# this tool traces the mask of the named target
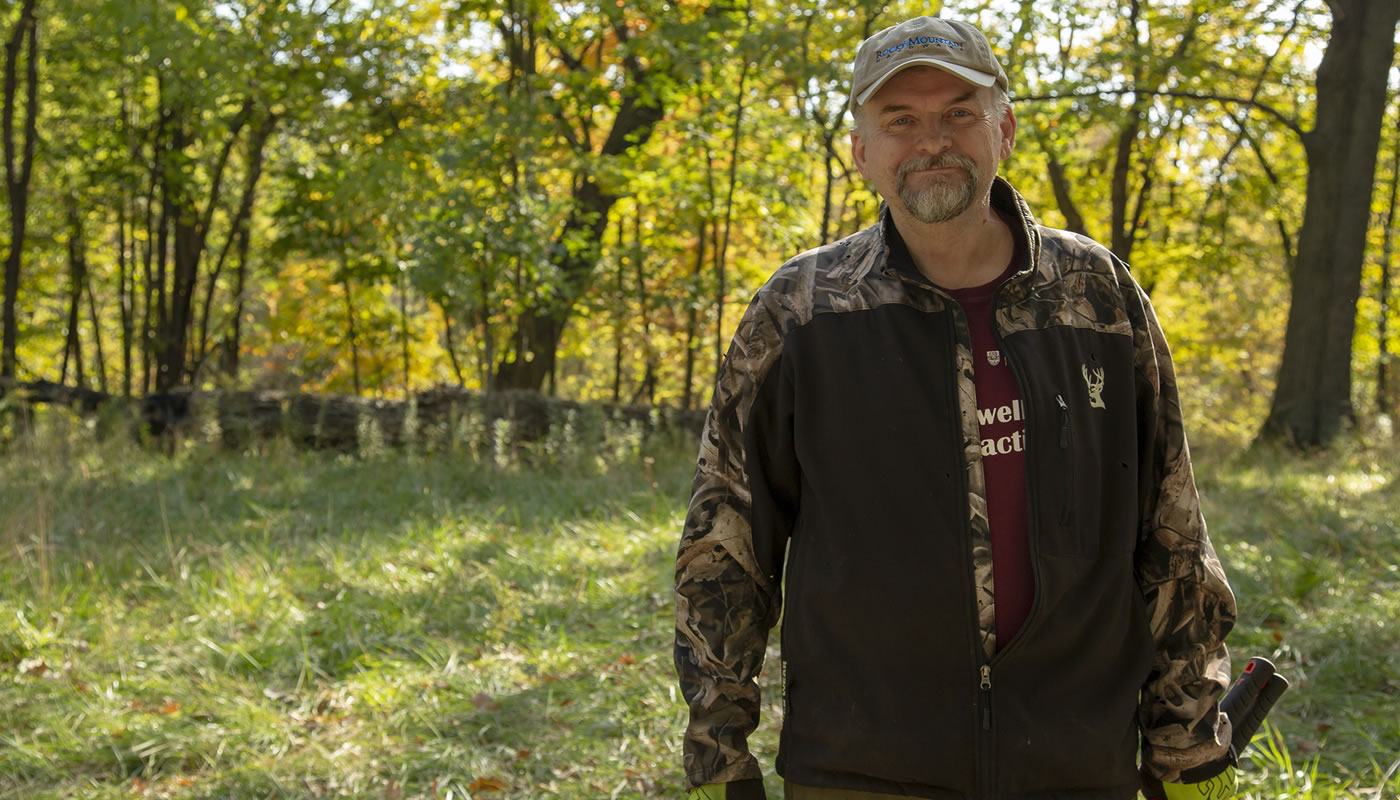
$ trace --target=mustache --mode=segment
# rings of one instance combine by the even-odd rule
[[[901,179],[914,171],[940,168],[957,167],[971,173],[975,170],[975,164],[969,157],[951,152],[946,152],[936,155],[926,155],[913,158],[900,165],[897,175]]]

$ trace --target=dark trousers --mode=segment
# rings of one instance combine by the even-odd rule
[[[872,792],[802,786],[785,780],[784,785],[784,800],[907,800],[904,796]]]

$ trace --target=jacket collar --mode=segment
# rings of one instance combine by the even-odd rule
[[[887,204],[882,202],[876,224],[849,237],[842,244],[847,245],[833,271],[837,273],[844,272],[852,284],[862,279],[873,269],[877,268],[883,273],[893,277],[901,267],[913,270],[907,251],[895,227]],[[1036,221],[1023,197],[1002,177],[996,175],[990,190],[990,203],[1013,222],[1012,233],[1020,239],[1020,244],[1027,255],[1026,262],[1007,283],[1019,284],[1037,271],[1041,238]]]

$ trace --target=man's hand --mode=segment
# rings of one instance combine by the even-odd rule
[[[767,800],[762,781],[758,778],[730,783],[711,784],[691,789],[688,794],[688,800]]]
[[[1237,777],[1235,768],[1231,766],[1214,777],[1200,782],[1184,784],[1155,782],[1145,782],[1143,792],[1148,800],[1233,800],[1237,790]]]

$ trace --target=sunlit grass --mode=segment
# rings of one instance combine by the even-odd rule
[[[384,797],[678,797],[683,713],[671,663],[673,558],[691,473],[689,445],[644,452],[635,439],[601,453],[549,454],[551,465],[529,470],[495,452],[345,456],[303,453],[278,444],[248,456],[188,445],[167,458],[116,440],[96,444],[80,433],[60,431],[13,443],[0,466],[0,797]],[[1358,448],[1308,460],[1284,454],[1213,451],[1197,465],[1211,531],[1240,599],[1240,624],[1231,641],[1238,666],[1251,655],[1270,655],[1296,685],[1271,717],[1275,727],[1246,758],[1243,783],[1258,798],[1393,798],[1400,789],[1400,597],[1397,458]],[[769,701],[754,747],[771,770],[778,708]]]

